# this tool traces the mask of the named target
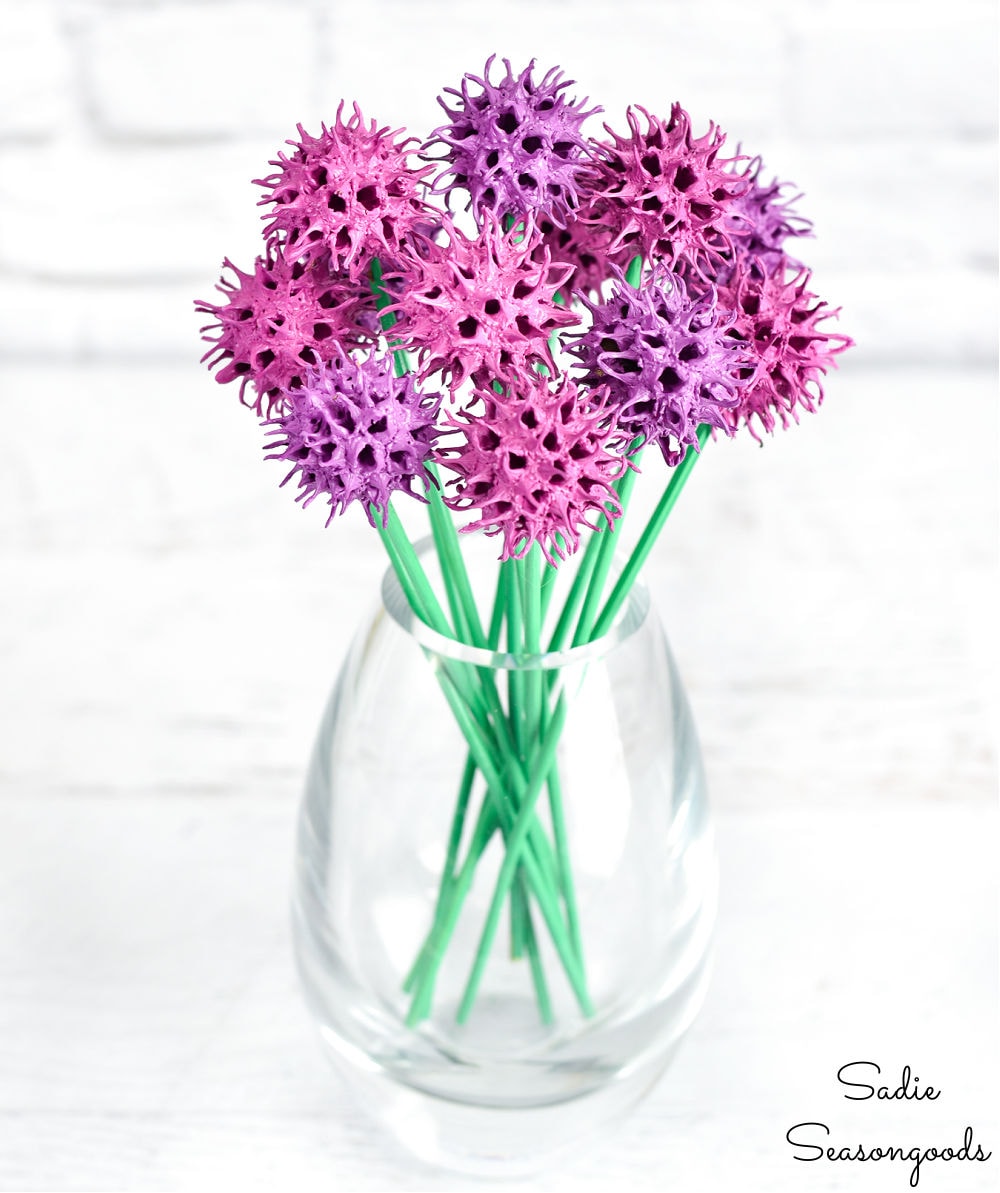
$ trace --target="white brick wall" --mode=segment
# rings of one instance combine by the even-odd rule
[[[860,342],[853,364],[981,364],[995,357],[996,11],[990,0],[954,0],[948,5],[888,0],[764,0],[752,4],[706,0],[505,0],[482,6],[439,0],[0,0],[0,355],[10,358],[192,358],[199,349],[191,299],[211,295],[222,256],[248,262],[259,249],[255,178],[299,121],[313,130],[346,97],[380,120],[424,135],[437,121],[436,94],[496,51],[515,60],[562,65],[617,126],[630,100],[661,111],[680,98],[701,128],[711,119],[806,193],[800,208],[816,222],[818,239],[803,247],[823,297],[844,307],[843,326]]]

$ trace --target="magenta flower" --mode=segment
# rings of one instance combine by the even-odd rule
[[[217,335],[202,335],[213,347],[201,358],[212,368],[221,365],[215,379],[222,383],[240,380],[240,399],[260,413],[280,405],[286,393],[300,385],[306,371],[339,354],[343,348],[372,342],[377,334],[374,301],[369,289],[331,271],[328,257],[320,257],[308,263],[290,263],[279,251],[256,260],[253,273],[245,273],[226,259],[223,266],[233,271],[235,282],[223,276],[217,287],[227,300],[217,305],[199,300],[195,309],[214,316],[217,322],[201,328],[203,333],[217,330]],[[245,391],[248,382],[254,383],[255,399],[246,403]]]
[[[619,436],[604,387],[582,392],[568,377],[553,383],[535,372],[498,395],[490,388],[477,391],[483,410],[478,415],[465,411],[449,421],[465,435],[462,445],[441,449],[442,464],[458,474],[458,491],[447,503],[457,510],[478,512],[479,518],[461,529],[503,536],[502,559],[522,557],[536,541],[550,564],[578,548],[581,528],[592,528],[621,516],[621,509],[611,483],[626,467],[623,457],[612,449]]]
[[[413,259],[403,292],[388,310],[398,317],[393,332],[418,353],[421,378],[441,370],[454,390],[470,375],[482,386],[495,379],[510,380],[543,363],[553,374],[557,370],[547,342],[551,332],[579,321],[574,313],[554,302],[554,293],[564,282],[569,268],[552,268],[547,250],[535,255],[537,244],[530,219],[525,229],[502,232],[497,218],[487,213],[480,237],[469,240],[449,220],[445,227],[451,243],[442,247],[425,240],[422,252]]]
[[[812,275],[804,268],[789,278],[783,267],[767,277],[748,269],[739,272],[733,285],[719,290],[719,302],[734,311],[734,322],[727,334],[752,354],[757,366],[753,377],[740,391],[738,405],[726,411],[726,419],[733,430],[744,423],[759,441],[754,418],[767,432],[773,431],[778,417],[784,427],[797,420],[799,408],[813,412],[823,399],[821,376],[836,363],[834,357],[854,343],[849,337],[820,330],[817,324],[839,313],[806,289]]]
[[[321,135],[315,139],[298,126],[300,142],[288,141],[295,149],[289,157],[279,152],[276,173],[256,182],[270,192],[259,205],[274,204],[265,232],[269,244],[284,243],[287,257],[309,260],[329,250],[336,269],[345,269],[355,278],[373,256],[394,260],[406,255],[406,246],[415,226],[426,225],[430,216],[423,200],[423,180],[432,170],[430,166],[409,167],[406,146],[417,139],[395,140],[401,131],[378,128],[373,120],[367,127],[357,104],[348,122],[342,122],[343,103],[332,126],[321,125]]]
[[[592,209],[588,203],[578,212],[571,215],[559,226],[545,216],[538,219],[538,229],[541,235],[541,245],[548,249],[553,265],[571,267],[565,285],[566,290],[592,294],[597,293],[611,274],[611,265],[608,258],[612,235],[608,229],[587,221]]]
[[[546,212],[557,224],[576,205],[579,173],[590,149],[580,130],[585,120],[601,108],[584,109],[587,101],[568,101],[564,93],[574,82],[562,79],[562,71],[553,67],[539,82],[533,79],[534,60],[516,77],[508,59],[503,59],[507,74],[495,85],[489,78],[495,55],[488,60],[482,78],[468,73],[462,79],[460,91],[444,89],[459,101],[453,109],[440,96],[438,101],[450,121],[433,131],[424,148],[443,146],[445,153],[434,161],[447,163],[447,168],[433,185],[433,193],[444,193],[449,206],[453,189],[467,190],[477,222],[484,211],[517,219]]]
[[[289,392],[281,414],[267,423],[275,438],[268,446],[266,458],[289,461],[293,465],[281,485],[298,476],[297,500],[305,507],[322,494],[329,497],[331,509],[327,525],[353,501],[361,503],[372,526],[378,516],[385,527],[391,495],[399,490],[423,500],[422,492],[430,481],[427,466],[438,432],[435,425],[442,395],[419,393],[412,376],[394,377],[391,357],[368,357],[358,361],[344,354],[308,373],[301,386]]]
[[[628,136],[621,136],[605,125],[612,140],[595,145],[597,158],[585,181],[593,200],[590,222],[608,228],[613,233],[609,252],[615,262],[624,265],[636,254],[668,263],[673,268],[684,265],[709,278],[733,252],[733,237],[741,235],[741,226],[731,213],[732,201],[748,189],[748,181],[724,168],[739,159],[718,157],[726,137],[712,124],[701,138],[692,137],[689,115],[676,102],[666,122],[638,107],[627,109]],[[640,128],[639,111],[645,116],[647,129]]]
[[[697,443],[697,426],[705,424],[728,431],[727,413],[738,404],[738,392],[753,371],[744,346],[726,334],[736,316],[719,310],[712,289],[690,298],[680,278],[660,269],[639,290],[631,287],[617,268],[609,297],[601,304],[583,299],[592,314],[592,326],[566,346],[584,368],[585,384],[606,383],[619,425],[630,436],[657,443],[669,466],[681,461],[688,445]]]

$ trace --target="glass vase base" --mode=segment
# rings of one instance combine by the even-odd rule
[[[501,1102],[506,1092],[510,1105],[471,1104],[445,1098],[405,1085],[394,1075],[370,1062],[369,1058],[349,1055],[336,1032],[320,1027],[325,1052],[345,1083],[355,1101],[382,1129],[402,1153],[436,1169],[481,1178],[514,1179],[536,1175],[579,1160],[581,1154],[605,1141],[658,1081],[675,1057],[681,1041],[676,1041],[648,1063],[629,1070],[607,1084],[578,1097],[548,1105],[517,1106],[517,1088],[504,1091],[501,1081],[494,1091]]]

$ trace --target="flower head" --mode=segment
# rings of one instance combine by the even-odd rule
[[[245,273],[226,259],[223,266],[233,271],[235,281],[223,277],[217,287],[227,300],[217,305],[200,300],[195,309],[214,316],[217,322],[201,329],[203,333],[215,330],[218,334],[202,336],[213,345],[202,359],[210,361],[209,367],[221,366],[215,377],[221,383],[239,379],[241,400],[245,400],[246,384],[251,381],[256,392],[252,407],[269,412],[284,400],[284,395],[302,382],[305,372],[341,352],[343,348],[372,341],[377,333],[374,300],[368,289],[331,270],[328,256],[319,257],[309,262],[290,262],[279,250],[257,259],[252,273]]]
[[[445,225],[451,243],[446,247],[425,242],[423,253],[414,258],[404,291],[388,309],[398,316],[394,332],[418,352],[422,378],[441,369],[455,389],[470,375],[484,386],[494,379],[509,380],[542,363],[554,374],[556,367],[548,345],[548,336],[556,329],[578,322],[577,315],[554,302],[554,293],[564,282],[569,268],[552,268],[546,249],[536,256],[537,245],[531,220],[526,227],[503,233],[496,217],[487,215],[479,238],[468,239],[450,221]]]
[[[732,238],[742,231],[729,210],[734,198],[748,189],[748,181],[724,168],[735,159],[722,159],[718,156],[726,137],[713,124],[702,138],[692,137],[689,115],[676,102],[666,122],[637,106],[627,109],[628,136],[621,136],[605,125],[611,140],[596,145],[596,160],[585,181],[594,201],[590,222],[607,227],[613,234],[609,251],[616,262],[626,264],[635,254],[668,263],[672,269],[682,263],[708,277],[732,251]],[[646,129],[640,127],[639,112],[646,117]]]
[[[416,139],[396,140],[401,130],[378,129],[374,120],[367,127],[357,104],[347,122],[342,122],[343,103],[332,126],[321,125],[320,137],[312,137],[299,125],[300,142],[288,141],[294,150],[288,157],[281,152],[273,163],[278,172],[256,182],[269,191],[259,205],[274,205],[265,232],[268,243],[284,243],[286,255],[293,259],[310,259],[329,251],[336,269],[346,269],[355,278],[374,254],[392,260],[405,256],[407,243],[415,225],[426,224],[429,217],[422,195],[424,178],[432,167],[410,168],[405,147]]]
[[[623,457],[611,448],[618,436],[604,387],[582,392],[569,377],[552,382],[535,372],[499,395],[489,388],[478,392],[482,413],[462,412],[450,421],[465,434],[461,445],[442,449],[442,463],[458,475],[458,491],[447,503],[457,510],[476,510],[480,518],[462,529],[502,535],[502,559],[523,556],[536,541],[550,563],[577,549],[580,529],[618,518],[622,512],[611,483],[626,467]]]
[[[592,314],[592,325],[566,348],[584,367],[587,384],[605,383],[617,412],[618,425],[631,436],[658,444],[669,466],[681,461],[688,445],[697,443],[697,430],[700,423],[728,430],[727,413],[738,403],[738,390],[752,370],[745,347],[725,333],[736,316],[718,309],[712,289],[690,298],[681,279],[660,268],[640,290],[631,287],[618,269],[607,301],[596,303],[583,299]]]
[[[305,507],[322,494],[328,496],[331,508],[327,524],[353,501],[360,501],[372,526],[378,515],[385,526],[391,494],[400,490],[422,499],[420,488],[429,482],[426,466],[437,434],[435,423],[442,396],[418,392],[412,376],[394,377],[391,357],[369,357],[358,361],[345,354],[308,373],[302,385],[290,393],[281,414],[267,423],[275,437],[269,445],[267,458],[292,462],[292,467],[282,484],[298,475],[298,499]]]
[[[745,424],[759,440],[753,420],[757,420],[766,432],[773,431],[778,417],[785,428],[796,418],[799,407],[813,412],[824,396],[820,377],[835,364],[835,356],[854,343],[849,337],[820,330],[817,324],[839,313],[806,289],[811,275],[804,267],[792,276],[783,268],[765,277],[750,269],[739,271],[732,286],[720,290],[720,301],[734,312],[734,323],[727,333],[752,355],[757,365],[752,380],[741,389],[738,404],[726,412],[726,420],[733,429]]]
[[[489,78],[495,55],[488,60],[482,78],[468,73],[461,81],[461,90],[444,89],[458,101],[454,109],[438,97],[449,122],[435,129],[424,148],[442,146],[446,152],[436,160],[448,165],[432,189],[450,200],[453,189],[466,189],[477,221],[483,212],[519,219],[529,214],[548,213],[557,223],[577,202],[578,176],[589,149],[580,127],[588,117],[602,109],[585,110],[586,101],[567,100],[564,91],[574,84],[557,68],[550,69],[540,81],[533,79],[534,60],[516,77],[508,59],[503,59],[507,74],[495,85]]]
[[[781,193],[788,186],[774,179],[766,186],[760,182],[762,159],[758,156],[750,162],[742,176],[749,184],[748,189],[732,201],[731,214],[744,228],[745,234],[733,242],[737,259],[754,259],[759,263],[758,270],[770,274],[790,263],[782,247],[788,237],[810,236],[812,224],[790,208],[800,196],[785,199]],[[719,280],[724,281],[731,277],[731,268],[720,271]]]
[[[541,235],[540,247],[548,250],[553,264],[557,266],[569,266],[571,270],[565,284],[566,290],[595,294],[611,274],[612,267],[608,258],[612,236],[608,229],[587,221],[591,208],[587,204],[579,212],[569,216],[560,227],[546,217],[539,218],[538,229]]]

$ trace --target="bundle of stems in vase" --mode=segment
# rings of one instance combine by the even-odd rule
[[[811,233],[782,183],[764,183],[760,158],[722,155],[725,137],[714,124],[695,138],[688,114],[676,102],[665,117],[629,107],[624,130],[589,136],[583,126],[599,110],[566,94],[573,85],[556,67],[538,78],[533,61],[520,74],[490,58],[482,76],[467,75],[439,101],[447,119],[423,143],[365,120],[357,106],[312,137],[302,127],[262,180],[266,245],[248,273],[225,260],[221,302],[196,304],[215,321],[203,328],[218,381],[233,382],[268,430],[267,458],[286,462],[304,507],[322,495],[330,505],[327,523],[357,501],[380,536],[413,614],[439,633],[473,647],[531,657],[596,641],[611,628],[708,438],[774,431],[822,402],[821,377],[851,341],[819,326],[835,312],[810,291],[811,273],[786,252],[787,242]],[[405,982],[413,1026],[431,1013],[435,979],[484,852],[498,834],[504,855],[457,1016],[463,1021],[472,1009],[505,907],[509,909],[511,954],[527,960],[541,1017],[553,1016],[538,934],[547,932],[582,1013],[592,1013],[557,760],[567,703],[555,671],[512,669],[503,685],[484,667],[445,662],[436,672],[467,747],[433,920]],[[667,473],[663,494],[612,586],[611,561],[635,480],[656,447]],[[480,611],[473,596],[460,533],[477,530],[498,538],[500,563],[493,609]],[[442,589],[433,587],[393,505],[397,492],[427,504]],[[558,568],[575,567],[559,610],[550,609]],[[549,831],[537,812],[542,790],[547,793]]]

